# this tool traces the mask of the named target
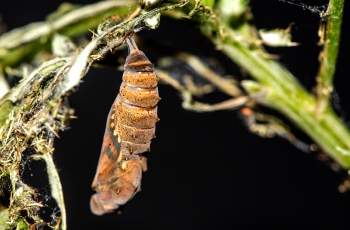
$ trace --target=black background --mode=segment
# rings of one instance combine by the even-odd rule
[[[142,177],[142,192],[137,194],[128,204],[121,215],[110,214],[99,217],[90,213],[89,200],[93,192],[90,187],[94,176],[100,151],[107,113],[118,92],[122,73],[112,68],[105,69],[91,69],[78,89],[69,99],[70,106],[75,109],[78,119],[71,122],[70,130],[60,133],[61,138],[56,141],[55,161],[60,171],[67,209],[69,229],[244,229],[296,229],[300,227],[310,227],[314,229],[349,229],[350,203],[350,194],[339,194],[337,187],[344,177],[316,159],[314,155],[301,152],[282,138],[264,139],[249,132],[236,111],[227,111],[199,114],[183,110],[178,92],[168,86],[160,85],[159,90],[161,98],[158,108],[158,114],[161,119],[157,124],[157,138],[153,140],[148,160],[149,169]],[[286,28],[290,22],[295,22],[292,30],[293,40],[301,43],[300,47],[268,49],[272,52],[280,55],[280,62],[292,72],[309,90],[313,86],[318,66],[317,35],[319,16],[307,10],[274,0],[263,1],[253,0],[251,4],[257,27],[271,29],[279,27]],[[139,34],[149,40],[149,48],[144,51],[154,63],[156,47],[152,48],[156,41],[180,50],[189,51],[206,56],[218,56],[225,69],[225,74],[231,74],[235,71],[219,51],[215,51],[208,41],[198,35],[189,21],[177,22],[165,18],[157,30],[143,31]],[[62,1],[27,1],[11,0],[1,4],[0,12],[8,30],[36,21],[44,20],[45,16],[56,9]],[[346,28],[349,28],[349,5],[345,6],[343,32],[339,59],[335,80],[335,88],[341,99],[342,112],[350,111],[348,100],[349,96],[348,73],[349,36]],[[46,169],[32,167],[30,172],[32,184],[44,191],[49,189],[41,179]],[[210,102],[217,102],[226,98],[218,93],[207,97]],[[321,5],[327,1],[303,1],[311,5]],[[96,1],[75,1],[70,2],[85,4]],[[52,210],[46,209],[49,214]]]

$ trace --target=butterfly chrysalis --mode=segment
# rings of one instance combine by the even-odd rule
[[[97,215],[102,215],[114,211],[131,199],[140,189],[142,173],[147,167],[145,157],[140,154],[150,150],[150,145],[151,139],[155,137],[155,124],[159,119],[157,116],[157,104],[160,99],[157,87],[158,80],[155,75],[154,70],[154,66],[148,59],[143,52],[138,49],[135,43],[131,38],[127,38],[126,41],[129,51],[124,68],[123,81],[120,87],[120,91],[116,99],[113,104],[108,116],[104,138],[101,152],[96,174],[93,182],[92,187],[96,192],[91,198],[90,205],[92,212]]]

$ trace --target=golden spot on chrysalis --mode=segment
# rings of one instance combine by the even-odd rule
[[[112,123],[114,122],[110,123],[110,126],[109,124],[110,128],[114,128],[114,123]]]
[[[118,163],[122,160],[122,156],[123,154],[121,150],[117,159],[117,163]]]
[[[117,129],[114,129],[113,136],[117,136],[118,132]],[[119,140],[119,137],[118,138]]]
[[[123,161],[121,167],[123,171],[126,171],[127,167],[127,162],[124,161],[124,163]]]
[[[119,189],[117,189],[116,193],[119,194],[120,194],[121,190]]]
[[[113,120],[115,116],[114,112],[111,116],[112,121]]]
[[[118,143],[122,142],[121,141],[121,139],[119,135],[118,137]]]

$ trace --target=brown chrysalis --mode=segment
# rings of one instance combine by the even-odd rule
[[[92,212],[97,215],[102,215],[114,211],[131,199],[140,190],[142,171],[147,170],[146,158],[141,155],[144,151],[150,151],[150,147],[151,139],[155,137],[155,124],[159,119],[157,116],[157,104],[160,99],[157,87],[158,80],[155,75],[154,70],[154,66],[148,59],[143,52],[138,49],[135,43],[131,38],[127,38],[126,42],[129,49],[129,53],[124,68],[123,81],[120,87],[120,91],[109,113],[101,152],[96,174],[91,188],[97,192],[91,197],[90,206]]]

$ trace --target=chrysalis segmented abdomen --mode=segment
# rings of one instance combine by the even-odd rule
[[[126,42],[130,42],[129,49],[133,49],[135,50],[130,50],[130,54],[125,63],[125,69],[123,77],[123,82],[120,88],[120,93],[117,98],[115,112],[118,115],[114,117],[117,127],[117,134],[122,141],[122,151],[128,151],[132,154],[138,154],[150,150],[150,143],[155,133],[155,124],[159,119],[157,116],[157,104],[160,99],[158,95],[157,85],[158,81],[155,75],[153,65],[141,51],[135,48],[135,44],[131,39]]]
[[[155,124],[159,119],[157,116],[157,104],[160,99],[157,88],[158,79],[156,78],[153,65],[147,58],[143,52],[139,50],[134,42],[130,37],[126,40],[129,50],[129,56],[127,57],[124,69],[123,81],[120,87],[120,91],[114,103],[108,116],[107,124],[101,153],[95,178],[92,187],[96,192],[91,199],[90,206],[93,213],[97,215],[101,215],[112,211],[123,205],[134,196],[136,192],[140,190],[142,171],[146,169],[146,159],[139,155],[146,151],[150,151],[150,145],[151,139],[155,137]]]

